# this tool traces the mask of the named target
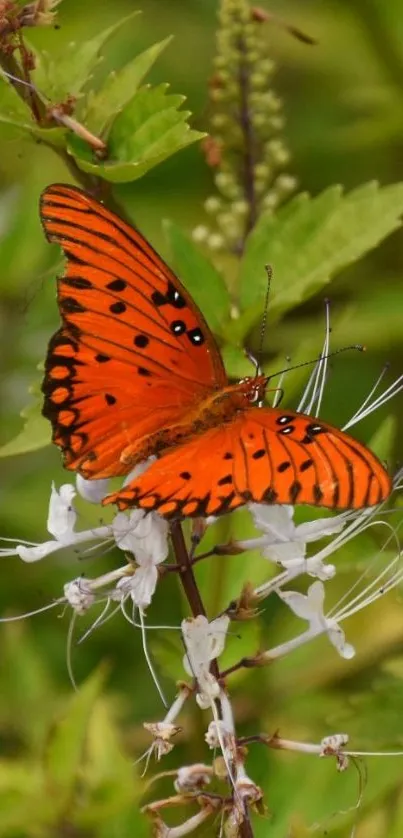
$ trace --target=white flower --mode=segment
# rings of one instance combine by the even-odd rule
[[[59,492],[52,483],[47,523],[48,532],[55,538],[41,544],[31,545],[17,544],[12,550],[3,551],[3,555],[18,555],[23,561],[30,562],[40,560],[51,553],[68,546],[72,546],[83,542],[97,538],[101,539],[110,536],[110,529],[104,526],[85,531],[75,532],[77,517],[73,502],[76,495],[76,489],[70,484],[61,485]]]
[[[93,604],[95,600],[95,596],[93,592],[91,582],[90,582],[80,577],[65,584],[64,589],[64,594],[69,604],[78,615],[83,615]]]
[[[155,566],[164,560],[168,553],[168,523],[155,513],[147,513],[142,510],[132,510],[129,514],[117,512],[111,524],[76,532],[77,517],[74,502],[77,492],[73,484],[63,484],[58,491],[52,483],[47,522],[47,530],[54,538],[39,544],[21,544],[13,542],[13,547],[0,549],[0,555],[5,556],[17,555],[26,562],[37,561],[54,552],[66,547],[76,546],[87,541],[114,541],[119,548],[133,554],[141,567],[131,579],[134,588],[142,589],[135,597],[136,604],[142,601],[149,603],[157,581],[157,572]],[[104,496],[107,481],[87,481],[78,476],[77,489],[84,498],[92,503],[98,498]]]
[[[239,543],[245,549],[260,548],[264,557],[281,565],[286,569],[292,571],[294,575],[305,572],[322,580],[326,580],[334,576],[335,570],[334,565],[324,565],[319,555],[306,559],[307,545],[324,537],[341,532],[348,519],[348,513],[342,513],[336,516],[316,519],[312,521],[296,525],[293,520],[295,506],[273,506],[258,504],[250,504],[249,508],[252,514],[256,528],[263,531],[263,536]]]
[[[226,634],[230,619],[224,615],[209,623],[206,617],[200,615],[193,619],[186,619],[182,621],[182,632],[187,654],[183,657],[183,665],[187,674],[197,679],[199,690],[197,697],[198,705],[205,709],[211,705],[212,700],[220,694],[219,684],[210,671],[210,663],[222,653],[225,645]]]
[[[315,581],[308,589],[307,595],[291,591],[277,591],[278,595],[288,606],[293,612],[297,616],[308,621],[309,625],[309,633],[311,637],[324,633],[326,633],[330,641],[344,659],[351,659],[355,653],[354,647],[347,643],[346,644],[344,632],[335,619],[326,617],[323,610],[325,592],[323,584],[319,581]]]
[[[115,516],[112,527],[115,540],[120,549],[130,551],[135,557],[138,566],[132,577],[121,580],[117,587],[124,596],[130,595],[135,605],[143,611],[151,602],[158,579],[158,573],[157,566],[167,558],[168,552],[168,523],[156,513],[152,512],[147,514],[142,510],[134,509],[129,514],[119,513]]]

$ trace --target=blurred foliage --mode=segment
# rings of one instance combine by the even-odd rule
[[[3,454],[22,426],[19,417],[57,322],[54,279],[61,257],[45,242],[38,218],[38,196],[47,184],[95,174],[106,182],[106,192],[134,220],[183,277],[221,341],[230,374],[243,375],[251,371],[240,345],[257,350],[265,289],[264,262],[273,262],[274,274],[265,349],[265,369],[272,371],[290,354],[295,362],[317,356],[323,333],[323,289],[332,296],[333,348],[361,341],[369,347],[366,355],[347,354],[334,362],[324,407],[326,417],[341,425],[363,400],[386,360],[391,363],[390,377],[401,372],[403,340],[402,237],[398,229],[403,203],[401,180],[403,49],[400,36],[401,2],[369,0],[273,1],[268,8],[316,39],[316,46],[305,46],[273,22],[264,25],[268,53],[279,66],[273,81],[283,100],[292,172],[312,198],[297,196],[274,217],[263,216],[249,239],[238,275],[236,257],[204,251],[190,239],[191,229],[205,220],[201,204],[212,189],[212,176],[195,141],[208,129],[207,88],[214,48],[216,2],[143,0],[141,17],[130,0],[104,2],[65,0],[58,14],[59,28],[30,29],[30,47],[40,58],[34,81],[53,104],[72,94],[78,97],[76,117],[113,146],[113,162],[107,165],[64,125],[33,126],[26,106],[7,83],[0,81],[0,258],[1,394]],[[65,656],[68,616],[49,611],[25,623],[3,625],[0,672],[0,836],[15,838],[148,835],[148,826],[138,812],[139,802],[156,797],[156,785],[149,790],[132,763],[149,743],[141,721],[159,719],[163,712],[146,667],[140,637],[118,616],[73,649],[73,668],[80,690],[75,696],[68,677]],[[350,621],[346,630],[358,653],[353,662],[340,661],[321,639],[265,670],[238,673],[234,678],[234,703],[241,735],[280,730],[285,738],[315,741],[335,730],[350,731],[353,749],[403,748],[401,720],[403,613],[394,593]],[[333,763],[307,755],[267,751],[257,744],[250,749],[248,771],[266,792],[268,816],[256,821],[256,836],[303,838],[311,833],[346,838],[356,823],[356,838],[398,837],[403,830],[402,760],[372,757],[339,776]],[[58,452],[45,445],[49,433],[34,408],[18,450],[32,453],[1,460],[1,536],[36,541],[45,537],[46,513],[52,478],[59,486],[65,479]],[[73,551],[30,567],[14,559],[3,560],[0,611],[3,616],[31,611],[59,596],[65,582],[84,572],[96,576],[114,565],[115,555],[76,555]],[[235,596],[246,577],[268,572],[260,557],[221,557],[199,567],[198,580],[212,612]],[[280,603],[269,604],[260,625],[250,624],[231,643],[227,654],[235,659],[268,637],[272,646],[293,631],[293,620]],[[185,716],[177,747],[164,761],[162,770],[206,758],[203,740],[204,718],[195,710]],[[174,695],[174,679],[181,676],[179,640],[174,632],[160,631],[149,641],[167,692]],[[166,578],[150,610],[150,623],[177,624],[186,611],[174,579]],[[370,536],[342,554],[334,598],[348,589],[377,546]],[[396,456],[401,460],[402,402],[397,399],[358,428],[366,440],[392,413]],[[213,544],[228,537],[230,522],[225,518],[207,535]],[[297,370],[287,380],[287,398],[293,397],[304,378]],[[241,513],[233,523],[238,537],[247,535],[248,517]],[[160,779],[157,796],[172,793],[169,777]],[[239,320],[229,318],[232,304],[240,307]],[[79,618],[79,637],[92,618]],[[181,109],[184,94],[195,117]]]

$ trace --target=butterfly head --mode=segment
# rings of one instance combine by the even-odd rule
[[[268,378],[265,376],[259,375],[252,377],[244,377],[239,383],[239,388],[250,404],[258,403],[264,400]]]

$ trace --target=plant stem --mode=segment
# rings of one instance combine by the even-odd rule
[[[180,522],[173,522],[170,528],[171,539],[176,560],[177,568],[182,582],[183,588],[191,610],[193,617],[201,615],[206,616],[206,611],[193,571],[192,562],[187,549]],[[245,804],[244,820],[239,828],[239,838],[253,838],[253,832],[248,811]],[[215,678],[219,681],[220,677],[218,665],[216,659],[211,662],[210,669]]]
[[[258,212],[256,196],[254,172],[255,152],[255,140],[249,105],[250,85],[249,68],[246,59],[246,51],[243,37],[241,36],[238,42],[238,47],[241,58],[239,73],[240,105],[240,111],[239,115],[241,128],[243,136],[243,145],[244,165],[243,172],[244,194],[249,209],[245,224],[244,234],[240,249],[242,254],[245,245],[246,239],[249,233],[255,225]]]

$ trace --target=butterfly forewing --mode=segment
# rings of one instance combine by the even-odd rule
[[[197,307],[179,281],[146,241],[138,232],[85,193],[71,186],[53,185],[42,194],[41,217],[48,239],[61,245],[67,257],[65,273],[58,279],[58,301],[64,327],[50,341],[43,389],[45,396],[44,413],[52,420],[54,441],[64,450],[66,466],[80,471],[87,477],[101,477],[126,473],[133,464],[122,462],[121,453],[140,439],[182,419],[185,411],[208,392],[225,386],[227,380],[219,352],[209,329]]]

